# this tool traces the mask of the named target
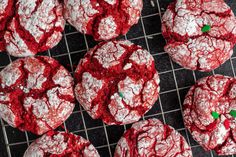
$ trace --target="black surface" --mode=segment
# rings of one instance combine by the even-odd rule
[[[189,141],[193,151],[194,157],[218,157],[214,152],[206,152],[194,141],[189,133],[185,130],[182,117],[181,107],[186,93],[191,85],[198,79],[216,73],[233,76],[236,69],[236,53],[233,54],[232,59],[228,61],[220,67],[212,72],[205,73],[199,72],[194,72],[184,69],[177,64],[171,61],[168,55],[164,51],[165,40],[163,38],[161,34],[161,18],[158,10],[163,14],[168,5],[173,0],[144,0],[144,8],[142,14],[142,18],[137,25],[133,26],[126,36],[126,38],[148,50],[153,54],[157,68],[160,73],[161,87],[161,92],[160,97],[151,110],[146,113],[143,119],[158,118],[163,122],[172,126],[176,129]],[[108,157],[113,155],[115,149],[116,143],[124,132],[124,130],[130,128],[131,125],[121,126],[107,126],[103,124],[101,120],[94,120],[77,104],[73,114],[68,119],[65,123],[67,130],[88,139],[97,147],[98,151],[102,157]],[[57,46],[50,50],[41,54],[42,55],[50,55],[56,59],[70,71],[74,71],[79,61],[84,55],[88,49],[86,48],[91,48],[97,44],[91,36],[85,36],[79,33],[71,25],[66,25],[65,32],[62,40]],[[0,127],[0,157],[7,157],[7,147],[10,152],[12,157],[21,157],[28,146],[32,141],[39,137],[30,133],[22,132],[9,126],[3,122],[6,125]],[[0,53],[0,70],[10,63],[10,58],[12,61],[18,58],[10,57],[5,53]],[[236,13],[236,4],[234,0],[225,0],[232,8]],[[7,146],[4,136],[2,128],[6,130],[7,138],[6,136]],[[126,39],[122,35],[119,39]],[[59,130],[63,130],[60,126]]]

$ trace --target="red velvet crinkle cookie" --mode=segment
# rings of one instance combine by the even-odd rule
[[[8,124],[23,131],[29,131],[36,134],[42,134],[48,131],[57,128],[60,124],[67,119],[72,112],[74,108],[74,104],[73,79],[68,71],[55,60],[49,57],[30,57],[23,59],[19,59],[15,61],[3,69],[0,73],[0,117],[4,119]]]
[[[196,141],[206,150],[214,150],[220,155],[229,155],[236,154],[236,79],[220,75],[215,75],[200,79],[189,91],[185,99],[184,104],[184,121],[186,126],[189,130]]]
[[[112,41],[108,42],[102,42],[87,53],[84,58],[80,62],[75,72],[76,83],[75,92],[77,99],[93,119],[101,119],[106,123],[110,125],[115,124],[119,125],[131,123],[139,120],[141,116],[145,114],[153,105],[159,96],[159,76],[155,68],[154,60],[150,53],[139,46],[135,45],[128,41]]]
[[[13,14],[14,9],[13,8],[14,1],[12,0],[0,0],[0,52],[5,50],[5,44],[4,35],[6,30],[6,26],[10,18]]]
[[[64,13],[65,19],[79,31],[82,33],[91,35],[97,40],[107,40],[115,38],[121,34],[126,34],[132,25],[137,24],[140,17],[143,4],[142,0],[64,0]]]
[[[117,144],[115,152],[114,157],[156,157],[192,157],[192,152],[190,147],[187,143],[183,136],[171,127],[167,125],[164,125],[160,120],[153,118],[155,119],[150,119],[138,122],[133,124],[131,128],[126,131]]]
[[[22,57],[35,55],[36,53],[44,51],[49,49],[53,47],[58,44],[62,37],[61,33],[64,29],[65,22],[62,14],[63,6],[56,0],[18,0],[16,4],[15,14],[8,26],[7,30],[4,36],[6,43],[6,49],[9,53],[11,55],[18,57]]]
[[[31,144],[26,151],[24,155],[24,157],[99,157],[99,155],[97,151],[93,145],[88,141],[81,137],[70,133],[62,132],[49,132],[38,139]]]
[[[212,70],[218,67],[222,64],[229,59],[233,52],[233,48],[236,42],[236,19],[233,12],[227,4],[222,0],[177,0],[170,4],[167,10],[163,16],[162,31],[163,35],[167,41],[167,43],[165,47],[165,51],[171,56],[173,60],[185,68],[193,70],[208,71]]]

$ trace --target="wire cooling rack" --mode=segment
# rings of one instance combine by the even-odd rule
[[[165,123],[171,125],[183,135],[191,146],[194,156],[195,157],[218,157],[215,153],[211,151],[206,152],[194,141],[189,133],[184,126],[182,116],[182,104],[184,97],[188,90],[194,83],[196,80],[202,77],[214,74],[222,74],[230,76],[235,76],[236,66],[236,56],[235,52],[230,60],[214,71],[206,73],[189,71],[184,69],[170,60],[169,56],[165,53],[163,49],[165,42],[161,34],[161,18],[169,3],[174,0],[144,0],[144,7],[140,21],[129,31],[127,35],[120,37],[123,39],[127,39],[141,46],[149,51],[154,56],[157,69],[160,75],[161,83],[160,82],[161,90],[159,99],[155,104],[153,108],[142,118],[145,119],[156,117]],[[64,124],[64,128],[58,128],[58,130],[67,130],[90,140],[93,145],[97,148],[101,156],[102,157],[112,157],[115,149],[116,144],[124,131],[132,125],[116,126],[107,126],[99,120],[92,120],[90,117],[78,103],[73,113]],[[96,45],[96,43],[92,37],[83,35],[77,32],[73,27],[66,25],[66,27],[63,38],[59,44],[55,48],[40,54],[50,56],[56,59],[70,71],[72,76],[76,66],[87,50]],[[22,157],[29,144],[39,137],[27,132],[22,132],[9,126],[0,118],[0,157]],[[0,70],[16,59],[4,53],[0,53]],[[235,0],[226,0],[226,1],[236,13],[236,4]],[[231,157],[236,157],[236,156],[228,156]]]

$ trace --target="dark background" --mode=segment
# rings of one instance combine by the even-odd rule
[[[133,26],[126,36],[121,37],[119,38],[127,39],[135,43],[140,45],[151,52],[155,59],[157,69],[160,75],[161,81],[161,90],[160,97],[153,107],[143,118],[146,119],[155,117],[177,129],[186,139],[191,146],[193,151],[194,157],[218,157],[215,153],[210,151],[206,152],[193,140],[183,124],[182,115],[182,103],[185,95],[188,90],[194,83],[198,79],[202,77],[214,74],[222,74],[230,76],[235,76],[236,68],[236,53],[234,53],[231,59],[217,69],[209,73],[195,72],[184,69],[170,60],[169,56],[165,53],[163,49],[165,42],[161,34],[161,18],[168,4],[173,0],[144,0],[144,8],[142,12],[142,17],[137,25]],[[73,113],[64,124],[65,128],[70,132],[72,132],[90,140],[93,145],[97,148],[101,156],[102,157],[108,157],[112,156],[117,142],[122,135],[125,129],[129,128],[131,125],[121,126],[108,126],[104,124],[99,120],[92,120],[88,114],[87,114],[78,103]],[[48,51],[40,54],[51,56],[56,59],[69,70],[72,74],[81,57],[82,57],[88,49],[93,47],[96,43],[91,36],[85,36],[77,32],[73,27],[66,25],[64,36],[58,46]],[[0,157],[22,157],[29,144],[38,137],[28,132],[22,132],[9,126],[0,119]],[[16,59],[4,53],[0,53],[0,70],[2,69],[12,61]],[[226,0],[226,1],[236,13],[236,4],[235,0]],[[59,130],[63,130],[61,127]]]

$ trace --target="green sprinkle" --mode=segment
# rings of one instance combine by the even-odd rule
[[[234,117],[235,119],[236,117],[236,110],[231,110],[230,113],[230,115]]]
[[[219,113],[213,111],[211,114],[212,115],[214,119],[218,119],[219,117]]]
[[[202,27],[202,32],[205,33],[210,31],[211,30],[211,26],[210,25],[206,25]]]
[[[124,97],[123,93],[119,92],[118,92],[120,97],[123,98],[124,98]]]

